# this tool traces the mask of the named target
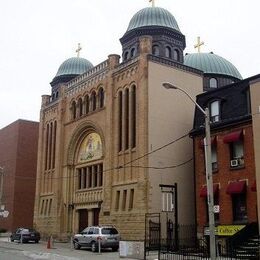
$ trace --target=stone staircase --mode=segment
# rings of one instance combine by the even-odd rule
[[[255,235],[255,236],[252,237],[247,239],[245,242],[234,248],[234,254],[237,259],[250,259],[259,260],[260,258],[260,237]]]

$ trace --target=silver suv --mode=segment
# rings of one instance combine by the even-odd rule
[[[82,247],[90,247],[93,253],[99,250],[99,243],[102,249],[103,248],[112,248],[113,251],[117,251],[119,247],[119,243],[120,237],[118,232],[116,228],[112,226],[93,226],[85,228],[81,233],[75,235],[73,239],[73,244],[75,249],[79,249]]]

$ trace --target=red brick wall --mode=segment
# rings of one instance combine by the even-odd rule
[[[218,170],[213,173],[213,183],[219,183],[219,204],[220,206],[219,225],[229,224],[233,224],[232,205],[231,197],[226,191],[229,181],[233,181],[247,179],[247,206],[248,222],[257,221],[256,207],[257,201],[256,192],[251,191],[251,187],[255,179],[254,149],[253,146],[253,133],[251,124],[246,125],[231,129],[225,129],[221,131],[211,133],[212,136],[216,136],[217,146]],[[196,200],[197,222],[199,228],[198,232],[202,232],[203,228],[207,224],[206,198],[202,198],[199,194],[202,186],[206,184],[205,166],[204,151],[200,144],[202,136],[195,138],[195,161],[196,195]],[[244,155],[245,167],[240,169],[230,169],[230,154],[229,145],[223,142],[223,137],[227,134],[237,130],[243,130],[244,146]]]
[[[35,192],[37,157],[38,133],[39,124],[35,122],[20,120],[15,121],[15,122],[0,130],[0,166],[4,168],[4,182],[3,203],[9,212],[9,216],[6,218],[0,218],[0,227],[5,228],[10,231],[20,226],[25,226],[32,227],[33,223],[33,213]]]

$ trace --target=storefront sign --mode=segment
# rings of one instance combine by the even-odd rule
[[[245,225],[221,225],[217,227],[217,232],[219,236],[232,236],[239,231],[245,227]]]
[[[245,227],[245,225],[220,225],[215,228],[215,235],[222,236],[232,236],[239,231]],[[205,227],[204,230],[204,235],[206,235],[206,236],[210,234],[209,229],[209,227]]]

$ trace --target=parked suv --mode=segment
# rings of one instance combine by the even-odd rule
[[[102,248],[112,248],[113,251],[117,251],[119,247],[119,243],[120,237],[118,232],[116,228],[112,226],[92,226],[86,228],[81,232],[80,233],[75,235],[73,239],[74,248],[76,249],[80,249],[82,247],[90,247],[92,251],[93,252],[99,251],[98,250],[99,246],[99,242],[101,247]]]

